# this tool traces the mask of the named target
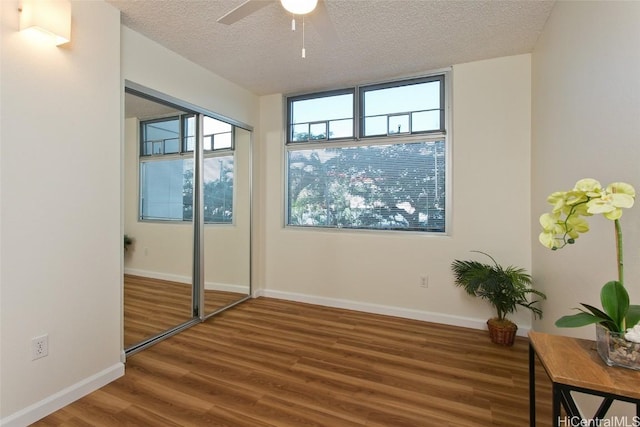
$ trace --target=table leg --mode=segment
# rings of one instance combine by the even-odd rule
[[[552,426],[556,427],[560,427],[560,411],[562,391],[557,383],[553,382],[552,385],[552,404],[553,408],[552,413]]]
[[[530,342],[529,347],[529,389],[530,411],[530,427],[536,427],[536,416],[535,377],[535,352]]]

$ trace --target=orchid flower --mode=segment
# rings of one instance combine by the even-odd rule
[[[633,207],[636,194],[634,187],[624,182],[615,182],[603,188],[598,180],[587,178],[578,181],[572,190],[552,193],[546,200],[553,206],[551,213],[545,213],[540,218],[542,230],[539,236],[540,243],[553,250],[561,249],[568,244],[573,244],[580,234],[589,232],[589,225],[585,218],[593,215],[602,214],[605,218],[614,222],[616,241],[618,280],[609,282],[602,287],[601,296],[604,312],[590,305],[582,304],[585,309],[579,309],[580,313],[563,317],[556,322],[557,327],[573,327],[599,323],[611,330],[624,331],[627,325],[632,326],[640,321],[640,305],[630,305],[627,291],[624,287],[623,271],[622,233],[619,221],[624,210]]]

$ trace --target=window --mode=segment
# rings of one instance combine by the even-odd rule
[[[398,83],[389,83],[361,88],[361,108],[363,115],[361,135],[366,137],[371,136],[382,136],[398,134],[411,134],[425,132],[444,132],[444,105],[443,76],[435,77]]]
[[[233,126],[227,123],[205,116],[203,119],[203,128],[204,150],[208,151],[228,149],[232,149]]]
[[[141,121],[140,130],[140,220],[191,221],[193,217],[193,183],[194,167],[193,152],[196,141],[196,119],[194,115],[185,114],[177,116]],[[203,123],[204,157],[203,161],[204,223],[231,223],[233,219],[233,194],[234,172],[233,138],[234,132],[232,125],[204,115]]]
[[[334,140],[344,138],[354,138],[354,90],[337,91],[321,94],[291,98],[288,103],[289,117],[289,128],[288,142],[303,142],[327,140]]]
[[[424,78],[360,87],[349,90],[292,97],[287,99],[288,110],[287,165],[287,225],[307,227],[416,231],[444,233],[446,229],[447,147],[444,86],[445,74]],[[342,132],[330,130],[340,128],[335,122],[346,124]],[[356,120],[355,110],[360,112],[360,119]],[[353,104],[357,92],[358,105]]]

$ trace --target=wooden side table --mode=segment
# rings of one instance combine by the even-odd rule
[[[579,425],[601,425],[599,424],[589,424],[581,415],[570,392],[574,391],[603,397],[601,405],[592,419],[599,420],[604,418],[614,400],[619,400],[634,403],[636,407],[636,419],[629,421],[640,421],[640,371],[616,367],[609,367],[602,361],[595,348],[595,341],[585,340],[536,332],[529,332],[529,380],[530,402],[530,426],[535,427],[535,356],[537,355],[552,383],[553,403],[552,426]],[[569,419],[562,420],[560,416],[561,404]]]

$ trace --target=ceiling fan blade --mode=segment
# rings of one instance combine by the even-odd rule
[[[218,19],[217,22],[227,25],[230,25],[244,18],[266,6],[272,3],[274,1],[264,0],[248,0],[243,3],[226,14]]]
[[[337,33],[328,13],[325,0],[319,0],[315,10],[309,14],[309,19],[320,35],[327,43],[336,42],[338,38]]]

